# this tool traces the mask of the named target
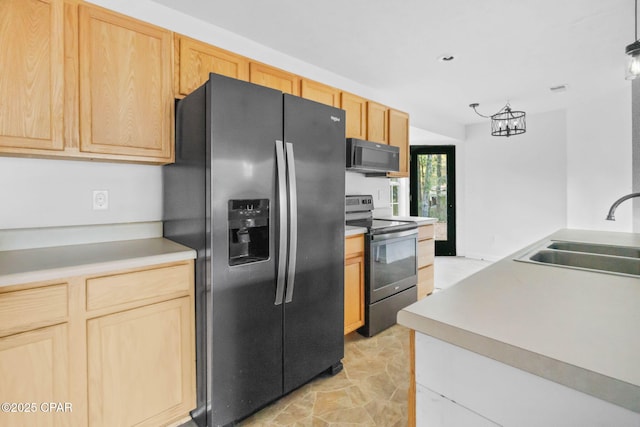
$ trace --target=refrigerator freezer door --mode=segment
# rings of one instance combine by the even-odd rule
[[[283,305],[275,305],[279,226],[274,140],[282,140],[282,94],[278,91],[217,75],[211,75],[207,100],[210,126],[208,130],[210,173],[208,188],[211,195],[210,242],[211,253],[212,301],[211,345],[212,349],[212,425],[225,425],[249,414],[282,395],[283,386],[282,355],[282,337]],[[229,266],[229,246],[228,211],[229,200],[269,199],[269,258],[265,261]]]
[[[344,228],[345,196],[345,144],[344,111],[290,95],[284,95],[284,134],[286,143],[291,143],[295,152],[295,162],[297,197],[297,206],[290,216],[297,216],[297,242],[295,276],[295,291],[291,302],[285,304],[284,351],[284,385],[285,393],[293,390],[334,365],[339,364],[344,352],[343,325]]]

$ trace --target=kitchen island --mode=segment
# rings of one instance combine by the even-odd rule
[[[515,261],[545,241],[553,240],[640,247],[640,234],[575,230],[564,229],[499,261],[448,289],[407,307],[398,314],[398,323],[415,330],[415,372],[418,425],[621,425],[640,426],[640,278]]]

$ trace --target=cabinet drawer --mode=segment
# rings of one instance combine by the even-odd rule
[[[430,225],[425,225],[418,227],[418,238],[419,240],[432,239],[434,238],[434,225],[432,224],[428,224]]]
[[[180,294],[185,294],[189,292],[192,263],[185,263],[144,270],[106,276],[91,278],[86,281],[87,311],[101,309],[149,299],[158,299],[158,297]]]
[[[364,252],[364,238],[361,234],[356,236],[349,237],[345,239],[345,258],[351,257]]]
[[[418,241],[418,268],[433,264],[434,260],[435,250],[434,242],[431,238],[430,240]]]
[[[434,268],[433,264],[418,270],[417,286],[418,290],[418,299],[423,298],[434,291]]]
[[[68,294],[67,283],[43,287],[10,292],[0,294],[0,337],[24,331],[30,330],[63,322],[67,320],[68,312]]]

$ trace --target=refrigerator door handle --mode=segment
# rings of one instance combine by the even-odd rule
[[[285,303],[291,302],[293,298],[296,263],[297,243],[297,201],[296,178],[295,163],[293,147],[292,143],[286,142],[287,177],[287,181],[289,193],[289,227],[288,268],[287,286],[285,299]]]
[[[278,269],[276,283],[276,293],[274,305],[282,305],[285,288],[285,278],[287,247],[287,225],[288,221],[287,200],[286,175],[286,167],[283,141],[275,140],[276,158],[276,166],[279,208],[278,210],[279,220],[279,234]]]

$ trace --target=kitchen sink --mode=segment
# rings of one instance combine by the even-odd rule
[[[565,241],[554,241],[547,247],[550,249],[554,249],[568,251],[585,253],[609,255],[636,258],[640,258],[640,248],[620,246],[595,244]]]
[[[515,259],[517,261],[559,267],[571,268],[596,272],[629,276],[640,277],[640,248],[564,241],[547,241]]]
[[[615,256],[589,254],[587,253],[547,250],[540,250],[530,257],[531,261],[547,264],[585,269],[598,271],[609,272],[640,276],[640,259]]]

